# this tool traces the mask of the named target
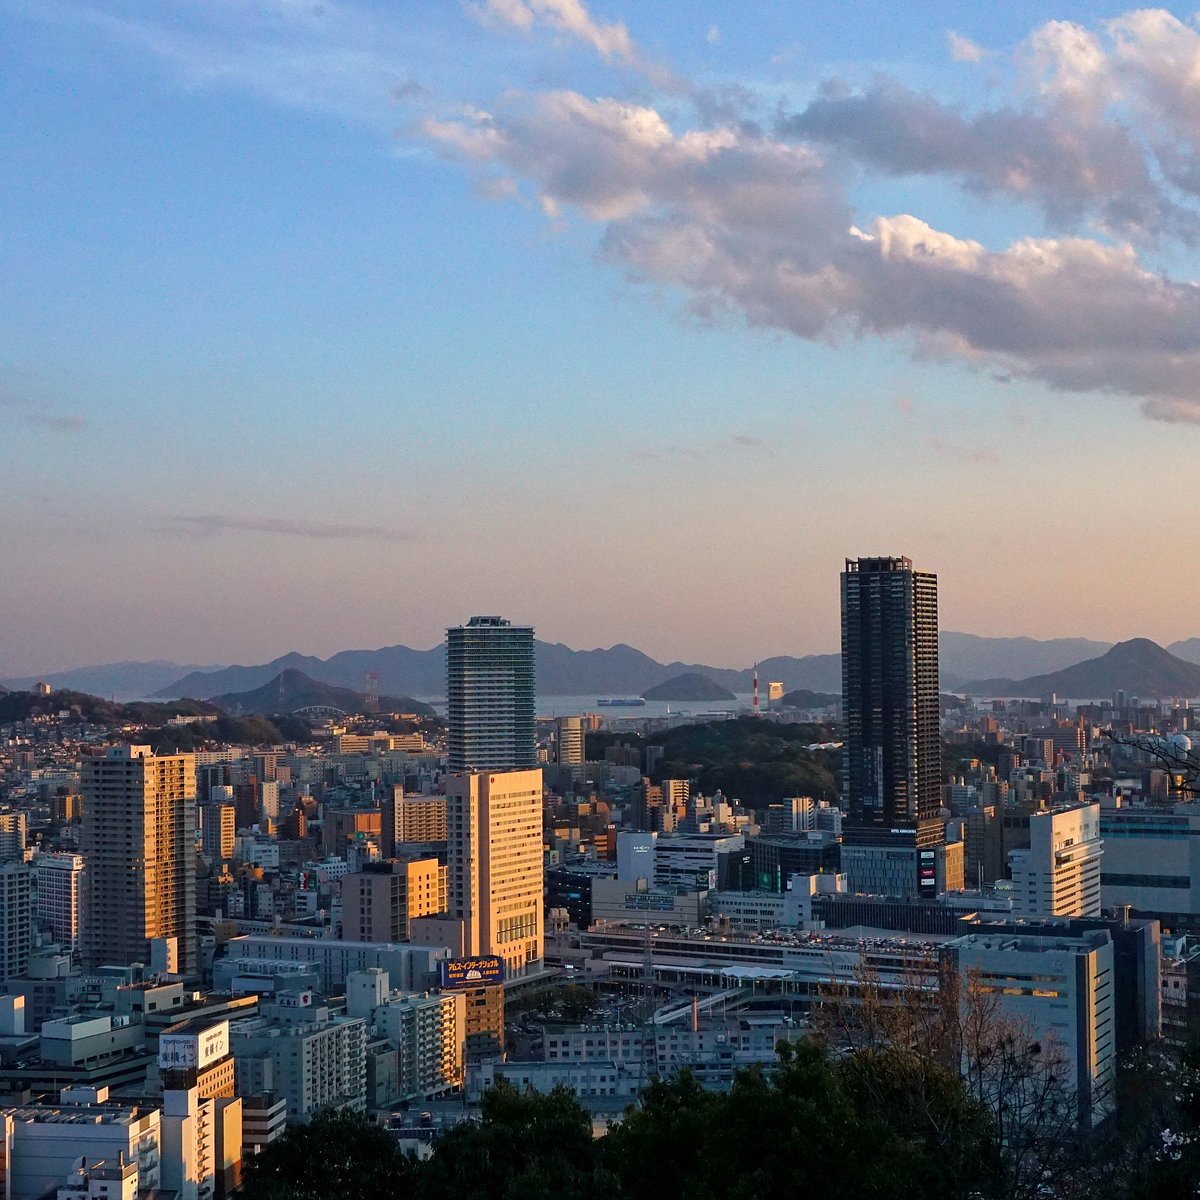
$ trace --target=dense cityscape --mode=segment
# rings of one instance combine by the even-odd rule
[[[972,5],[953,0],[0,0],[0,1200],[1198,1200],[1200,1196],[1200,643],[1188,497],[1200,436],[1200,11],[1089,0]]]
[[[1200,763],[1189,738],[1198,711],[1184,699],[1136,697],[991,699],[940,690],[937,576],[898,557],[847,559],[842,577],[842,696],[791,691],[754,673],[751,697],[724,710],[640,715],[638,697],[599,697],[595,712],[539,718],[534,629],[494,615],[447,628],[444,697],[416,712],[387,712],[369,678],[355,715],[325,704],[228,716],[197,698],[119,705],[41,685],[1,697],[0,1089],[7,1200],[104,1195],[211,1197],[308,1193],[273,1177],[321,1142],[377,1134],[362,1163],[393,1152],[400,1171],[434,1170],[470,1130],[487,1130],[503,1093],[573,1106],[596,1146],[643,1136],[661,1085],[736,1100],[751,1079],[788,1078],[814,1052],[827,1072],[890,1056],[933,1072],[995,1137],[990,1176],[946,1175],[934,1194],[1071,1194],[1119,1172],[1099,1151],[1120,1136],[1143,1139],[1119,1184],[1138,1195],[1164,1173],[1173,1187],[1191,1170],[1190,1095],[1148,1115],[1130,1080],[1188,1071],[1200,1007],[1200,807],[1191,798]],[[702,765],[783,755],[818,784],[841,780],[829,795],[758,792],[755,802],[701,783]],[[550,1117],[516,1112],[511,1138]]]

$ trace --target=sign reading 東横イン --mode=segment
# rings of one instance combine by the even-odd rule
[[[467,988],[493,985],[503,983],[505,977],[504,960],[496,956],[479,956],[467,958],[443,960],[441,964],[441,983],[443,988]]]

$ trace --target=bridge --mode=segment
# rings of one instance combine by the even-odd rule
[[[291,715],[322,720],[344,717],[349,715],[346,711],[336,707],[324,705],[310,705],[293,710]]]

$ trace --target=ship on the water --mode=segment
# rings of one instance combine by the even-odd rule
[[[638,707],[645,706],[646,702],[642,697],[610,697],[608,698],[599,698],[596,702],[598,706],[605,707]]]

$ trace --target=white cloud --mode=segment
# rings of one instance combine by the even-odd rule
[[[968,38],[953,31],[947,33],[947,40],[951,58],[955,61],[969,63],[978,63],[983,61],[987,53],[985,49],[977,43]]]
[[[706,40],[709,45],[715,46],[720,44],[721,40],[721,31],[717,25],[713,23],[709,28],[706,34]]]
[[[540,24],[556,32],[570,36],[588,45],[606,60],[616,59],[631,64],[639,63],[639,55],[625,25],[619,22],[607,23],[594,19],[581,0],[481,0],[469,8],[485,19],[526,31]]]

